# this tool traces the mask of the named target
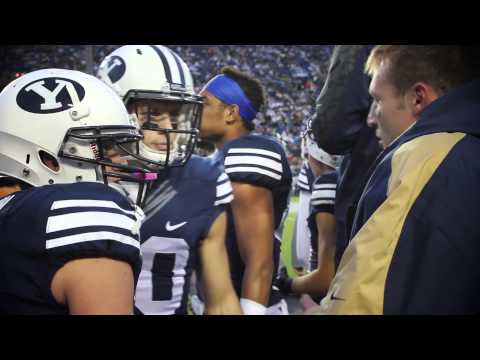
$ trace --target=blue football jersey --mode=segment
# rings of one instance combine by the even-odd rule
[[[274,246],[274,277],[276,277],[276,271],[278,267],[280,256],[281,226],[285,216],[288,212],[288,206],[292,181],[292,175],[283,146],[272,138],[260,135],[246,135],[226,143],[224,147],[213,156],[214,161],[224,164],[225,170],[232,182],[240,182],[262,187],[269,189],[273,196],[275,233]],[[242,282],[244,270],[244,264],[239,253],[231,208],[229,206],[228,213],[227,247],[233,284],[238,295],[241,295]]]
[[[313,190],[311,200],[311,212],[307,222],[311,232],[311,248],[312,250],[310,260],[310,267],[311,271],[315,270],[318,266],[318,233],[316,220],[315,218],[318,213],[329,213],[333,215],[335,210],[335,204],[337,181],[338,173],[335,171],[324,174],[316,179],[313,185]]]
[[[141,229],[142,239],[143,266],[136,290],[135,303],[138,312],[142,314],[157,314],[162,315],[187,314],[187,303],[192,272],[198,268],[199,262],[198,250],[200,242],[206,237],[214,221],[226,209],[226,205],[232,201],[233,197],[230,180],[223,170],[214,164],[211,158],[204,158],[193,155],[184,167],[168,169],[155,184],[149,192],[144,209],[146,217]]]
[[[308,161],[305,161],[302,166],[301,170],[298,176],[297,185],[300,190],[301,191],[305,191],[310,193],[312,192],[313,184],[315,180],[315,177],[311,168]]]
[[[0,199],[0,313],[13,314],[68,314],[68,308],[57,303],[51,292],[51,282],[56,272],[68,262],[75,259],[105,257],[127,262],[131,265],[136,281],[141,267],[140,244],[138,231],[141,220],[126,198],[116,191],[100,183],[77,183],[43,186],[16,193]]]

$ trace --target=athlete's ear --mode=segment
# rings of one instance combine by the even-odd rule
[[[230,105],[229,104],[226,108],[226,121],[227,125],[231,125],[235,123],[240,116],[239,109],[238,105],[234,104]]]

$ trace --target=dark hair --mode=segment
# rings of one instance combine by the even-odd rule
[[[235,81],[238,84],[252,104],[254,108],[257,112],[261,111],[266,104],[266,95],[265,90],[263,86],[259,80],[251,75],[242,72],[232,67],[226,67],[221,68],[221,73]],[[254,126],[253,122],[247,122],[242,118],[244,126],[250,131],[254,130]]]
[[[366,72],[370,75],[375,74],[381,62],[388,59],[390,63],[389,77],[393,84],[398,94],[403,95],[416,81],[423,81],[429,84],[442,96],[454,88],[479,77],[479,71],[480,67],[477,62],[479,58],[479,47],[469,46],[417,45],[379,45],[373,49],[366,64]]]

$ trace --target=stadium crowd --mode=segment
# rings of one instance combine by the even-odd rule
[[[298,175],[302,163],[300,155],[301,149],[301,134],[304,130],[304,119],[314,111],[314,104],[324,83],[333,46],[329,45],[174,45],[170,47],[179,54],[190,66],[198,91],[222,66],[233,66],[262,79],[268,92],[267,106],[257,118],[256,132],[271,135],[282,141],[286,148],[288,157],[294,176]],[[83,45],[34,45],[30,46],[14,46],[8,49],[9,55],[4,57],[4,64],[0,82],[2,88],[15,77],[34,70],[51,67],[87,71],[87,47]],[[102,59],[121,45],[93,45],[93,72],[96,72]]]

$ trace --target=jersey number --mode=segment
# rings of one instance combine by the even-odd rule
[[[136,294],[136,306],[145,314],[151,313],[158,314],[172,314],[180,307],[182,299],[186,273],[185,269],[188,261],[189,253],[189,247],[184,239],[151,236],[142,246],[143,258],[143,268],[138,282]]]

